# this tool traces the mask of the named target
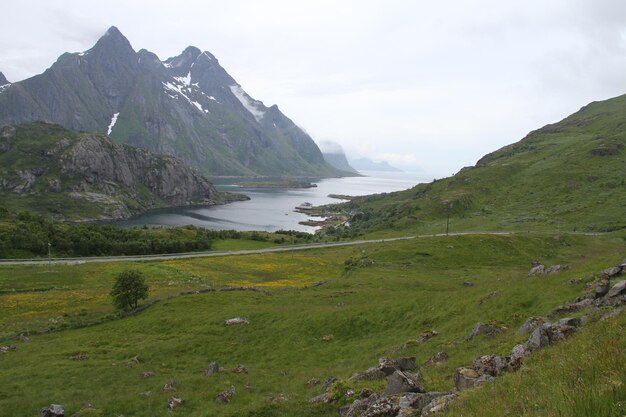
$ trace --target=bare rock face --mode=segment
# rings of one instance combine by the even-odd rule
[[[157,155],[143,149],[114,143],[105,135],[72,132],[57,125],[40,122],[21,125],[0,125],[0,192],[4,192],[6,198],[55,194],[65,204],[82,208],[92,216],[88,219],[79,217],[78,220],[92,220],[124,218],[151,208],[195,204],[216,204],[225,200],[207,179],[178,159],[168,156]],[[59,215],[65,215],[54,205],[50,207],[41,206],[41,210],[47,209]],[[77,220],[70,214],[67,219]]]
[[[107,194],[115,192],[115,185],[129,189],[131,193],[138,196],[141,188],[145,187],[170,205],[179,206],[195,202],[208,202],[217,196],[217,192],[209,181],[177,159],[170,157],[158,156],[142,149],[116,144],[101,136],[82,138],[70,151],[62,157],[62,173],[66,175],[80,174],[82,180],[73,191],[83,192],[97,188]]]

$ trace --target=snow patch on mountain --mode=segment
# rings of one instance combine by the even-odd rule
[[[190,89],[190,73],[185,77],[172,77],[180,84],[182,84],[182,86],[167,82],[161,82],[165,88],[165,93],[172,98],[178,99],[179,96],[183,96],[188,102],[194,106],[199,110],[203,112],[208,113],[208,111],[203,108],[201,104],[195,101],[186,94],[182,89]],[[177,94],[173,95],[168,91],[168,90]]]
[[[257,122],[260,122],[263,118],[266,112],[256,107],[257,103],[251,99],[247,93],[238,85],[231,85],[229,87],[234,96],[238,99],[245,108],[253,115]]]
[[[116,113],[114,113],[110,123],[108,127],[107,134],[108,135],[110,135],[112,131],[112,130],[116,123],[118,119],[119,114],[121,114],[118,112]]]
[[[182,77],[172,77],[180,83],[182,83],[185,87],[189,87],[191,84],[191,73],[189,72],[186,76]]]

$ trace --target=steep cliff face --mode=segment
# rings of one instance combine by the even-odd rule
[[[207,179],[178,159],[171,157],[157,155],[145,150],[114,143],[104,135],[76,133],[55,125],[43,123],[32,123],[18,126],[6,125],[0,126],[0,192],[2,204],[13,207],[21,202],[30,202],[36,211],[49,212],[63,218],[122,218],[150,208],[193,204],[215,204],[223,202],[225,197],[219,193]]]
[[[0,122],[13,124],[40,120],[57,123],[72,130],[106,133],[115,141],[143,148],[158,153],[176,156],[208,175],[247,175],[332,176],[342,174],[325,162],[320,150],[310,137],[274,105],[269,107],[249,96],[210,53],[191,46],[187,48],[178,56],[162,61],[155,54],[143,49],[135,53],[130,43],[116,28],[112,26],[92,49],[79,53],[64,53],[45,73],[0,88]]]

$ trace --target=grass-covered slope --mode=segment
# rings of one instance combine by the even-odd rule
[[[552,124],[532,132],[520,141],[485,156],[473,167],[465,168],[455,175],[429,184],[421,184],[407,191],[357,199],[347,204],[350,208],[363,211],[365,215],[356,217],[352,223],[352,232],[392,229],[443,232],[449,213],[451,231],[474,230],[521,230],[556,229],[583,231],[609,231],[626,227],[626,125],[626,95],[605,101],[592,103],[558,123]]]
[[[450,359],[436,366],[420,366],[428,390],[451,390],[454,368],[470,363],[476,356],[489,353],[505,354],[522,339],[515,331],[529,316],[548,314],[553,308],[583,294],[586,280],[624,257],[626,246],[623,233],[600,236],[494,236],[486,235],[439,237],[303,252],[130,264],[9,267],[0,268],[2,314],[0,345],[13,344],[18,348],[0,355],[0,411],[14,417],[34,415],[44,405],[61,402],[69,415],[83,409],[80,415],[107,416],[131,415],[136,416],[335,416],[343,400],[331,405],[309,405],[308,400],[322,391],[320,386],[307,387],[308,379],[335,376],[345,381],[353,373],[377,364],[379,356],[415,355],[421,365],[437,352],[446,350]],[[153,291],[151,298],[160,298],[180,291],[214,287],[249,285],[271,292],[210,292],[177,297],[160,302],[137,315],[89,327],[31,336],[28,342],[12,339],[9,334],[52,327],[79,316],[96,317],[113,313],[107,295],[117,272],[129,268],[143,270]],[[526,276],[532,259],[540,259],[547,264],[568,263],[572,270],[552,276],[532,277]],[[595,357],[569,343],[545,351],[615,364],[617,376],[624,373],[624,362]],[[493,323],[505,329],[496,337],[465,340],[476,322]],[[524,377],[537,371],[538,354],[517,374],[497,380],[494,389],[518,377],[527,388],[534,383]],[[534,404],[568,400],[564,392],[548,389],[534,393]],[[383,389],[385,381],[347,382],[341,387]],[[215,396],[234,385],[237,392],[229,404],[216,403]],[[423,344],[412,343],[423,331],[435,329],[440,335]],[[186,400],[174,413],[167,410],[167,399],[173,396]],[[214,360],[226,370],[208,377],[203,370]],[[224,326],[224,320],[235,317],[247,317],[250,325]],[[594,390],[597,382],[582,378],[576,388]],[[175,391],[161,390],[172,377],[177,382]],[[545,412],[541,416],[597,415]],[[248,373],[231,372],[239,364],[246,365]],[[618,341],[617,350],[605,351],[611,355],[623,355]],[[616,391],[619,401],[626,400],[623,389]],[[619,326],[610,322],[605,329],[612,332]],[[154,376],[143,378],[143,372],[154,372]],[[470,392],[461,398],[472,401]],[[142,361],[131,360],[137,354]]]

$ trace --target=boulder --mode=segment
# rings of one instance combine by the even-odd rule
[[[177,384],[175,379],[170,379],[164,386],[162,389],[164,391],[170,391],[175,390]]]
[[[155,373],[151,371],[147,371],[142,373],[142,378],[150,378],[156,375],[155,374]]]
[[[401,410],[398,404],[399,400],[397,396],[393,396],[387,397],[374,394],[369,397],[355,400],[353,403],[341,409],[339,414],[343,417],[396,417]]]
[[[361,417],[396,417],[400,409],[397,398],[387,397],[382,396],[374,401],[369,402],[366,408],[360,416]]]
[[[435,399],[443,396],[451,394],[451,392],[427,392],[425,393],[405,393],[400,396],[399,405],[401,409],[406,410],[418,410],[419,413],[421,410]]]
[[[215,362],[211,362],[208,366],[203,372],[205,376],[209,376],[214,374],[220,372],[220,367],[218,363],[214,361]]]
[[[567,265],[563,265],[557,264],[551,266],[546,269],[544,273],[548,275],[551,275],[559,273],[565,271],[569,270],[571,268]]]
[[[480,335],[485,335],[492,336],[498,333],[499,331],[500,330],[496,327],[491,325],[485,324],[478,322],[474,327],[468,339],[469,340],[470,340]]]
[[[523,360],[526,356],[530,355],[531,351],[527,347],[525,344],[517,344],[512,350],[510,358],[510,365],[513,370],[517,369],[522,365]]]
[[[528,276],[540,275],[544,274],[545,268],[546,267],[542,264],[537,262],[533,262],[533,264],[531,268],[528,273]]]
[[[475,285],[471,282],[469,281],[464,281],[463,284],[463,286],[467,287],[471,287]]]
[[[408,392],[417,392],[422,393],[426,392],[419,380],[420,379],[419,375],[413,375],[400,371],[396,371],[389,377],[387,385],[383,394],[384,395],[398,394]]]
[[[314,377],[314,378],[309,379],[306,383],[306,386],[311,387],[321,384],[319,383],[321,382],[319,378]]]
[[[556,324],[557,328],[564,328],[565,326],[574,327],[578,327],[580,324],[580,319],[576,318],[567,317],[559,320]]]
[[[328,403],[332,402],[332,398],[330,394],[326,392],[323,393],[310,399],[308,403],[315,404]]]
[[[168,399],[168,408],[169,410],[173,410],[184,403],[184,401],[182,398],[176,397],[172,397]]]
[[[455,372],[454,378],[455,386],[458,391],[461,391],[467,388],[474,386],[475,382],[479,375],[476,371],[470,368],[457,368]]]
[[[215,400],[216,402],[225,403],[229,403],[232,399],[236,393],[236,390],[234,386],[231,386],[228,390],[221,392],[216,395]]]
[[[445,351],[441,351],[439,352],[438,352],[425,362],[424,365],[428,366],[430,365],[434,365],[445,361],[448,359],[448,355]]]
[[[391,359],[385,358],[384,357],[379,359],[379,366],[378,368],[388,376],[392,374],[397,370],[403,371],[416,369],[416,361],[415,357],[403,357]]]
[[[546,322],[547,322],[547,319],[543,317],[538,316],[535,316],[528,318],[524,324],[517,330],[517,334],[522,335],[527,334]]]
[[[229,319],[225,320],[224,324],[228,326],[237,325],[246,325],[250,324],[250,322],[247,318],[239,317]]]
[[[438,332],[435,330],[430,330],[432,331],[427,331],[422,333],[416,340],[417,343],[424,343],[431,339],[432,338],[438,335]]]
[[[531,352],[538,349],[546,347],[550,344],[550,339],[546,324],[544,324],[537,328],[536,328],[527,340],[525,344],[526,348]]]
[[[12,345],[6,345],[4,346],[0,346],[0,353],[5,353],[12,350],[16,350],[17,349],[16,346]]]
[[[608,268],[603,271],[604,274],[609,277],[613,277],[618,275],[622,272],[622,268],[619,266],[614,267]]]
[[[501,375],[502,373],[511,371],[512,369],[510,365],[510,358],[508,358],[496,355],[483,355],[475,358],[473,362],[472,367],[479,375],[489,375],[495,377]]]
[[[564,305],[559,306],[551,312],[550,317],[556,317],[565,314],[575,312],[590,306],[593,305],[593,300],[589,298],[583,298],[585,299],[578,300],[570,304]]]
[[[65,411],[63,406],[61,405],[56,404],[52,404],[50,405],[42,408],[39,413],[39,417],[64,417],[65,415]]]
[[[333,376],[329,376],[324,382],[323,386],[322,387],[322,391],[324,391],[328,390],[329,387],[338,380],[337,378]]]
[[[441,396],[434,399],[422,409],[421,414],[422,417],[429,417],[438,414],[447,410],[449,404],[456,398],[456,394],[452,393],[445,395]]]
[[[626,280],[622,280],[615,284],[608,292],[605,297],[606,298],[611,298],[616,297],[621,294],[626,292]]]
[[[610,288],[610,280],[607,278],[601,278],[596,284],[594,290],[594,296],[596,299],[602,297],[608,293]]]
[[[372,367],[362,372],[358,372],[352,375],[349,379],[354,380],[379,380],[383,379],[388,375],[378,367]]]
[[[572,333],[573,333],[580,324],[580,319],[572,318],[567,317],[562,319],[555,323],[545,323],[534,331],[528,339],[525,345],[528,350],[533,351],[545,347],[558,341],[563,340]]]
[[[241,364],[239,364],[231,371],[234,373],[248,373],[248,371],[247,367]]]

